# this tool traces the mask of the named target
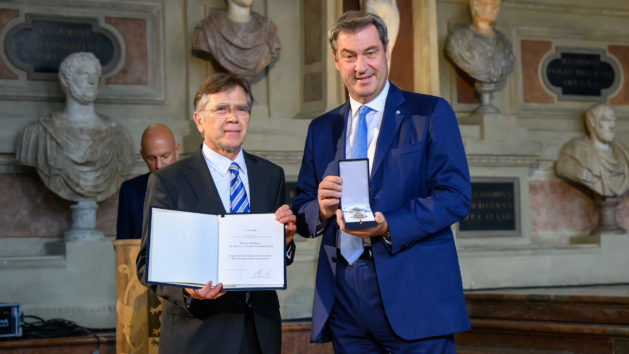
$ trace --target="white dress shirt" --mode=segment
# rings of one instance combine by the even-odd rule
[[[371,109],[367,114],[366,118],[368,133],[367,137],[368,143],[367,157],[369,160],[369,173],[371,173],[378,137],[383,117],[384,109],[390,85],[388,80],[381,92],[372,100],[364,104]],[[345,153],[346,158],[350,158],[355,135],[357,127],[358,115],[358,110],[363,104],[355,100],[351,96],[349,97],[351,110],[347,122]],[[363,246],[371,246],[371,238],[363,238]],[[339,236],[336,242],[340,242],[340,234],[345,232],[339,230]],[[340,243],[336,246],[339,247]]]
[[[202,148],[202,152],[207,165],[221,200],[226,212],[229,213],[231,209],[230,193],[231,173],[229,172],[229,168],[232,162],[229,158],[219,154],[211,149],[204,143]],[[251,205],[249,184],[248,181],[247,169],[243,153],[242,147],[234,161],[239,165],[239,175],[247,194],[247,199],[250,205]]]
[[[370,174],[375,154],[376,144],[380,129],[386,100],[390,86],[389,82],[387,81],[382,91],[371,101],[364,104],[372,110],[367,113],[366,117],[368,132],[368,145],[367,156],[369,160],[369,170]],[[358,112],[359,108],[362,104],[355,100],[351,96],[349,97],[351,110],[347,122],[345,154],[346,158],[349,158],[351,154],[355,133],[357,128]]]

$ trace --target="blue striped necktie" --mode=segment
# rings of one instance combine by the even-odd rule
[[[232,162],[229,169],[231,175],[230,192],[231,213],[248,213],[250,210],[249,202],[248,201],[246,191],[242,182],[239,176],[239,166],[236,162]]]
[[[359,115],[352,145],[351,158],[366,158],[368,146],[367,142],[368,138],[368,131],[366,119],[366,116],[371,109],[363,104],[358,111]],[[354,263],[359,258],[363,252],[363,241],[361,238],[340,232],[340,250],[341,254],[350,265]]]

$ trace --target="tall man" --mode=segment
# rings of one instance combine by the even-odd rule
[[[246,153],[241,147],[247,135],[251,108],[253,100],[248,81],[228,74],[214,74],[201,85],[194,98],[194,120],[204,140],[202,147],[190,156],[152,173],[149,177],[144,213],[143,237],[137,262],[139,280],[145,280],[147,228],[147,215],[150,206],[213,214],[229,212],[251,212],[262,213],[275,212],[276,219],[285,225],[288,248],[287,257],[290,261],[294,253],[293,236],[296,230],[295,217],[285,202],[285,182],[282,168],[262,158]],[[164,301],[159,353],[279,353],[281,345],[281,322],[278,299],[275,291],[227,292],[221,291],[222,284],[208,282],[203,288],[194,290],[167,286],[149,286]],[[230,193],[230,183],[243,188],[244,192]]]
[[[454,353],[453,333],[470,329],[463,295],[458,259],[450,226],[468,213],[471,190],[466,158],[456,119],[447,102],[441,98],[402,91],[388,82],[388,43],[386,26],[378,16],[354,10],[343,14],[331,28],[329,38],[336,67],[349,93],[349,102],[312,121],[309,128],[293,208],[297,216],[298,231],[307,237],[323,236],[317,269],[311,341],[316,342],[332,340],[337,353],[424,353]],[[371,228],[346,230],[340,210],[341,184],[337,164],[340,159],[369,157],[369,198],[378,225]],[[349,246],[359,237],[358,252]]]
[[[144,201],[149,174],[176,161],[179,155],[179,145],[175,140],[171,131],[166,125],[160,124],[155,124],[147,127],[144,131],[141,140],[141,148],[140,153],[147,166],[150,169],[148,173],[135,177],[122,183],[120,190],[119,197],[117,225],[117,239],[141,238],[142,230],[142,217]]]

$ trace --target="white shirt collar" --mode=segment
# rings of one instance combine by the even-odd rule
[[[204,141],[202,149],[203,154],[207,163],[213,168],[222,176],[223,176],[229,172],[229,166],[231,165],[232,161],[228,158],[216,152],[207,146]],[[239,166],[241,173],[247,175],[247,170],[242,147],[241,148],[236,158],[233,162],[236,162]]]
[[[386,100],[390,86],[389,80],[387,80],[384,87],[380,93],[372,100],[364,104],[373,110],[382,113],[386,104]],[[363,104],[355,100],[350,96],[349,97],[352,116],[356,115],[359,108]]]

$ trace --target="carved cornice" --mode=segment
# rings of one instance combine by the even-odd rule
[[[14,153],[0,153],[0,166],[13,165],[15,165],[16,164],[15,155]]]
[[[467,155],[468,163],[472,166],[529,166],[538,162],[538,157],[533,155],[488,155],[471,154]],[[299,151],[275,151],[249,150],[248,152],[276,163],[285,164],[295,164],[300,165],[302,161],[303,152]],[[15,160],[15,154],[0,154],[0,169],[10,167],[14,167],[18,166]],[[136,157],[136,164],[141,165],[141,158]]]
[[[623,17],[629,17],[629,10],[616,8],[596,8],[592,7],[569,5],[571,6],[556,4],[550,4],[546,2],[536,1],[526,1],[504,0],[501,5],[507,8],[521,10],[531,10],[543,12],[555,12],[569,14],[567,13],[582,15],[616,16]]]
[[[52,256],[22,256],[0,257],[0,270],[36,269],[41,269],[62,268],[66,267],[66,261],[64,256],[58,255]]]
[[[18,173],[23,172],[32,171],[29,167],[18,164],[15,157],[15,153],[0,153],[0,173]],[[140,154],[136,153],[134,156],[134,163],[132,167],[130,172],[138,174],[146,172],[146,167],[144,162]]]
[[[50,308],[37,307],[29,308],[27,309],[30,314],[45,315],[42,317],[47,317],[67,315],[72,314],[115,314],[115,305],[110,305],[90,307],[48,307]]]
[[[601,8],[582,6],[555,4],[551,4],[541,1],[502,0],[501,7],[517,10],[529,10],[541,12],[554,12],[568,14],[574,14],[586,16],[591,15],[608,16],[629,17],[629,10],[618,8]],[[450,3],[468,6],[468,0],[437,0],[441,3]]]
[[[473,166],[509,167],[528,167],[537,163],[539,159],[538,156],[532,155],[489,155],[469,154],[467,157],[469,166]]]

